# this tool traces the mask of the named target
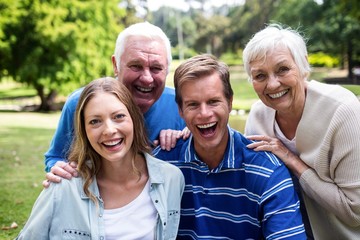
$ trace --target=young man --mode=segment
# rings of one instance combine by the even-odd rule
[[[170,41],[161,29],[147,22],[133,24],[120,33],[117,39],[115,50],[112,60],[115,75],[130,91],[136,103],[140,108],[143,114],[148,135],[150,141],[158,143],[160,131],[168,129],[182,130],[186,125],[179,115],[175,101],[174,89],[165,86],[166,78],[172,58]],[[57,182],[61,181],[61,177],[70,178],[77,175],[75,169],[65,162],[73,136],[74,129],[73,124],[74,114],[79,97],[83,89],[81,88],[72,93],[65,104],[63,108],[58,127],[52,140],[49,148],[45,155],[45,163],[47,174],[47,179],[53,182]],[[178,137],[176,132],[168,131],[162,135],[169,143],[169,139]],[[48,181],[44,181],[43,186],[48,187]]]
[[[180,225],[177,239],[306,239],[299,206],[299,201],[294,189],[292,180],[287,169],[275,155],[267,152],[256,152],[246,147],[250,142],[242,134],[228,126],[229,114],[232,108],[233,91],[230,84],[228,67],[210,55],[199,55],[184,62],[175,71],[174,80],[176,99],[181,117],[185,120],[187,126],[192,133],[186,141],[180,139],[171,151],[162,150],[159,146],[154,151],[154,155],[158,158],[169,161],[181,169],[185,178],[185,190],[182,200]]]

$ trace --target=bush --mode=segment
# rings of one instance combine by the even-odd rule
[[[184,47],[183,51],[184,57],[184,59],[187,59],[192,57],[198,54],[197,53],[195,50],[194,50],[190,48]],[[171,52],[172,50],[172,55],[173,59],[180,59],[179,53],[179,49],[177,45],[176,47],[172,47]]]
[[[221,55],[220,60],[223,61],[230,66],[241,65],[243,64],[242,55],[242,51],[241,49],[236,52],[227,52]]]
[[[340,63],[340,61],[338,57],[334,57],[326,54],[322,52],[319,52],[310,54],[309,53],[308,60],[311,66],[316,67],[327,67],[329,68],[338,67]]]

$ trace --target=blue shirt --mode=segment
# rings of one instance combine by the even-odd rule
[[[37,240],[60,239],[105,239],[104,218],[103,220],[104,207],[95,178],[88,189],[96,196],[98,206],[83,192],[83,179],[79,177],[70,180],[64,179],[58,184],[51,184],[49,188],[42,191],[35,203],[30,216],[26,224],[16,239]],[[176,238],[180,216],[180,201],[184,188],[184,178],[180,170],[172,165],[154,158],[148,154],[145,154],[149,174],[150,188],[149,193],[152,201],[157,211],[156,239],[162,239],[167,240]]]
[[[256,152],[245,147],[251,142],[240,133],[228,127],[229,131],[229,140],[223,159],[217,168],[211,169],[197,156],[194,147],[192,136],[185,141],[181,140],[177,143],[176,147],[169,152],[157,147],[154,151],[155,157],[168,161],[181,169],[185,178],[185,189],[182,200],[180,225],[177,239],[259,239],[263,238],[268,239],[306,239],[299,206],[299,201],[294,189],[292,181],[287,169],[274,154],[266,152]]]
[[[45,154],[45,170],[48,172],[57,161],[65,161],[73,139],[74,129],[74,116],[77,104],[79,100],[83,87],[71,93],[63,107],[58,126],[51,142],[48,150]],[[179,114],[177,105],[175,101],[175,92],[173,88],[166,87],[160,97],[150,108],[144,115],[145,125],[148,135],[149,140],[152,142],[157,139],[159,134],[162,129],[168,129],[181,130],[186,126],[185,123]]]

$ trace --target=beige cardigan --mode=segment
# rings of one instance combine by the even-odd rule
[[[325,240],[330,239],[360,239],[360,102],[350,91],[338,86],[325,84],[315,81],[308,82],[306,101],[304,111],[296,132],[296,147],[300,157],[310,168],[301,175],[299,181],[304,192],[304,199],[315,239]],[[259,100],[252,106],[245,129],[245,135],[251,135],[260,134],[274,137],[275,110],[266,106]]]

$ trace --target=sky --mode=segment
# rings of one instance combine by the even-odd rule
[[[183,0],[148,0],[148,6],[150,11],[154,11],[158,10],[161,6],[167,6],[180,9],[183,10],[188,10],[189,8],[188,4]],[[225,4],[232,5],[236,5],[243,4],[245,0],[208,0],[208,1],[211,6],[215,6],[217,7],[221,6]],[[205,8],[209,7],[210,6],[206,6]]]

